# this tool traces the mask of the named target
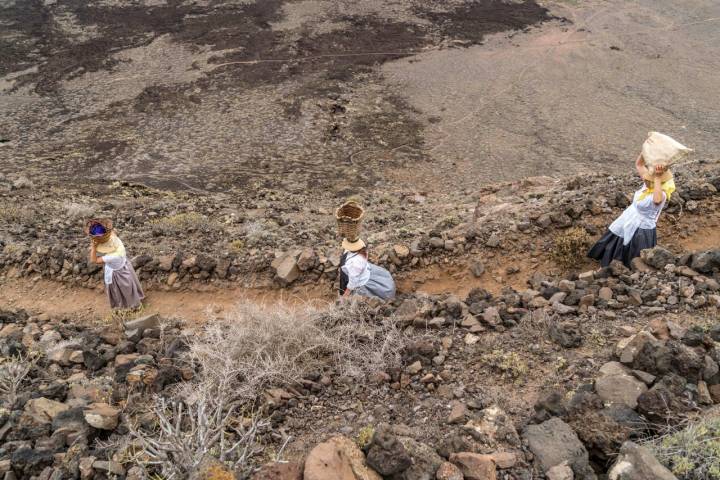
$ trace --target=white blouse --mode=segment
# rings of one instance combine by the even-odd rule
[[[629,244],[638,228],[645,229],[651,229],[656,228],[657,221],[667,199],[666,193],[662,191],[663,199],[659,205],[654,203],[652,193],[641,200],[639,200],[640,195],[648,189],[645,185],[643,188],[635,192],[631,205],[611,224],[609,228],[612,233],[622,238],[624,246]]]
[[[360,254],[351,252],[346,252],[347,254],[345,263],[342,268],[344,272],[348,275],[348,283],[347,288],[351,290],[364,286],[370,278],[370,271],[368,259],[366,257]]]

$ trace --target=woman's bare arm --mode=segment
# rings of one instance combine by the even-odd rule
[[[103,264],[104,262],[103,258],[97,256],[96,245],[94,241],[91,241],[91,244],[89,256],[89,260],[91,263],[98,264]]]
[[[661,175],[665,172],[665,167],[658,165],[655,168],[655,175],[653,181],[654,182],[653,189],[653,201],[656,205],[662,203],[664,194],[662,188]]]

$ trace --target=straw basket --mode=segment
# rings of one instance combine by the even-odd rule
[[[86,235],[90,235],[90,227],[95,224],[99,224],[106,228],[106,233],[100,236],[91,236],[95,244],[100,244],[106,242],[110,237],[112,233],[113,227],[112,221],[109,219],[92,219],[87,221],[84,230]]]
[[[358,203],[351,201],[344,204],[336,210],[335,214],[337,222],[339,235],[351,241],[355,241],[359,238],[360,234],[362,219],[364,215],[364,210]]]

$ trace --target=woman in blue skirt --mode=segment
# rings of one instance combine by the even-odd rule
[[[368,261],[368,255],[367,248],[363,240],[359,239],[351,242],[346,237],[341,244],[344,250],[340,264],[340,296],[345,297],[356,295],[378,298],[384,300],[392,299],[395,295],[395,283],[389,271]]]
[[[632,203],[611,225],[603,237],[590,249],[588,256],[599,261],[603,267],[608,266],[612,260],[620,260],[625,266],[630,267],[632,259],[639,256],[642,250],[655,247],[657,243],[656,225],[661,212],[675,190],[675,186],[672,174],[666,166],[658,165],[652,170],[647,167],[641,153],[635,163],[638,172],[644,183],[641,189],[635,192]]]

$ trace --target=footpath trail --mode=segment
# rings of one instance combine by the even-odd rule
[[[300,308],[307,305],[321,306],[334,302],[335,296],[328,284],[316,285],[300,285],[289,288],[234,288],[200,285],[197,289],[184,291],[165,291],[151,288],[146,290],[146,311],[170,318],[177,317],[191,323],[204,322],[210,315],[229,311],[242,302],[251,302],[262,305],[270,305],[281,302]],[[519,291],[527,287],[526,281],[535,270],[548,271],[554,267],[545,257],[535,260],[529,255],[514,255],[510,258],[500,253],[497,257],[485,260],[486,272],[478,279],[471,272],[472,256],[458,259],[452,264],[427,266],[397,275],[396,280],[399,292],[419,292],[431,294],[449,293],[464,298],[472,288],[481,287],[494,294],[499,294],[504,286],[510,286]],[[40,278],[24,277],[0,280],[0,309],[23,309],[37,313],[46,313],[52,316],[71,316],[79,322],[105,322],[110,314],[106,297],[100,284],[94,290]],[[692,252],[716,248],[720,234],[720,225],[713,221],[711,225],[699,227],[684,239],[668,234],[661,242],[677,252]],[[578,266],[579,270],[596,269],[596,264],[588,260]],[[516,267],[511,275],[506,270],[509,265]]]
[[[321,306],[332,301],[333,297],[326,286],[322,289],[309,286],[302,286],[291,290],[267,289],[220,288],[203,291],[164,291],[149,289],[146,293],[146,312],[157,313],[167,318],[177,317],[192,323],[205,321],[210,314],[231,310],[240,303],[250,301],[258,304],[270,305],[280,302],[300,306],[309,304]],[[38,313],[46,313],[51,316],[72,316],[82,322],[99,322],[108,318],[109,308],[105,294],[100,288],[91,289],[68,285],[53,281],[42,279],[35,281],[29,278],[10,279],[0,284],[0,309],[6,308],[21,309]]]

